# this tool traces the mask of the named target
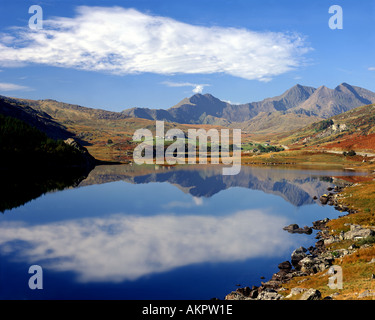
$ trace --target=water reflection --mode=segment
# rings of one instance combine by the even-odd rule
[[[301,206],[314,203],[313,197],[326,193],[328,187],[332,186],[333,179],[326,175],[336,175],[355,174],[353,173],[314,171],[292,170],[283,169],[248,167],[243,166],[240,173],[234,176],[223,176],[220,166],[213,166],[204,168],[191,166],[164,167],[154,166],[123,166],[99,166],[94,169],[85,180],[81,182],[79,186],[86,186],[94,184],[102,184],[121,180],[134,184],[143,184],[155,182],[167,182],[177,187],[184,192],[190,194],[196,198],[207,197],[211,197],[221,191],[234,187],[240,187],[255,190],[260,190],[264,192],[280,196],[295,206]]]
[[[0,225],[0,247],[3,254],[11,254],[17,252],[17,258],[25,261],[29,264],[38,263],[52,270],[59,271],[75,271],[80,282],[103,281],[117,282],[136,279],[143,276],[159,272],[164,272],[178,267],[205,262],[221,262],[242,260],[250,258],[270,256],[289,249],[292,243],[290,235],[281,229],[286,223],[286,218],[257,210],[247,210],[220,217],[187,215],[182,216],[170,215],[160,215],[148,217],[123,215],[121,214],[100,218],[77,219],[54,223],[32,226],[16,223],[4,223]]]
[[[81,299],[92,295],[92,285],[99,289],[96,297],[128,298],[145,297],[145,288],[158,288],[148,292],[148,298],[155,299],[171,298],[178,294],[180,298],[189,299],[200,297],[208,298],[218,290],[224,295],[233,289],[235,278],[245,279],[249,285],[257,284],[260,275],[264,275],[265,269],[271,274],[277,270],[277,263],[290,259],[290,252],[301,245],[308,247],[315,242],[314,235],[294,235],[283,230],[284,226],[295,223],[301,226],[310,225],[313,221],[338,214],[332,207],[313,205],[313,197],[326,193],[334,180],[333,175],[344,176],[343,172],[302,171],[247,167],[242,167],[241,174],[234,176],[223,176],[220,167],[184,166],[168,168],[150,166],[142,167],[120,166],[98,166],[73,188],[47,193],[42,196],[0,216],[0,252],[1,256],[0,297],[11,298],[26,290],[25,282],[14,286],[11,274],[15,274],[17,269],[23,274],[31,264],[39,264],[49,273],[49,281],[57,286],[50,286],[51,291],[43,290],[46,298],[53,296],[59,298],[64,290],[73,293],[69,298]],[[197,274],[206,282],[204,286],[190,280]],[[184,290],[175,287],[176,276],[180,285]],[[32,294],[28,290],[22,297]],[[122,290],[113,290],[115,285]]]
[[[44,172],[36,172],[16,169],[4,172],[1,172],[0,187],[1,192],[0,203],[0,212],[4,212],[11,209],[19,207],[32,200],[35,199],[48,192],[60,190],[71,187],[75,187],[88,176],[89,169],[82,169],[52,170]]]

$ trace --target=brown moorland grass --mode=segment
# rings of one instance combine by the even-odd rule
[[[319,290],[322,294],[322,298],[335,294],[335,300],[357,300],[359,295],[364,291],[369,290],[375,293],[375,281],[372,277],[372,275],[375,271],[375,263],[370,263],[375,256],[375,246],[359,249],[353,254],[334,260],[333,264],[342,267],[343,283],[343,289],[331,289],[328,285],[328,279],[330,276],[327,272],[328,270],[323,271],[310,276],[296,277],[282,286],[287,290],[282,292],[286,297],[294,287],[298,287],[307,289],[312,288]],[[290,297],[290,300],[298,300],[301,296],[301,294]],[[375,299],[375,297],[364,297],[363,300],[370,300]]]
[[[365,226],[375,226],[375,180],[358,183],[344,189],[340,196],[340,202],[357,211],[357,213],[355,213],[341,217],[341,218],[330,221],[328,225],[335,233],[339,233],[341,231],[348,231],[348,224],[357,224]]]
[[[318,289],[322,294],[323,298],[329,295],[336,294],[334,299],[339,300],[374,300],[375,296],[372,295],[361,297],[361,293],[368,290],[375,294],[375,279],[372,278],[375,273],[375,237],[370,237],[360,240],[344,240],[330,245],[326,248],[334,255],[335,251],[341,249],[347,249],[350,245],[355,244],[362,247],[358,249],[353,253],[334,260],[333,264],[341,267],[343,272],[343,289],[331,289],[328,285],[328,277],[327,270],[316,274],[307,276],[294,278],[289,282],[283,285],[286,290],[283,295],[288,295],[292,287],[311,288]],[[363,226],[375,229],[375,182],[372,178],[370,181],[361,181],[350,187],[345,188],[341,195],[339,201],[356,210],[357,213],[346,215],[328,222],[327,225],[331,234],[337,234],[343,231],[348,231],[351,224],[359,224]],[[294,300],[299,299],[301,295],[297,295],[290,298]]]

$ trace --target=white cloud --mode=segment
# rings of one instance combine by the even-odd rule
[[[100,71],[123,75],[147,72],[161,74],[200,74],[223,73],[242,78],[265,81],[296,68],[303,63],[302,56],[310,50],[301,35],[276,32],[257,32],[245,29],[233,28],[195,26],[168,18],[141,13],[137,10],[118,7],[95,7],[79,6],[75,18],[58,17],[45,21],[43,30],[15,29],[7,34],[0,34],[0,65],[8,67],[32,63],[94,71]],[[193,89],[198,92],[202,89],[197,86]]]
[[[371,71],[375,71],[375,67],[369,67],[368,70]]]
[[[226,100],[224,99],[221,101],[223,101],[232,105],[240,105],[243,103],[238,102],[234,102],[230,100]]]
[[[164,272],[179,267],[198,263],[236,261],[250,258],[270,256],[291,250],[294,237],[281,229],[287,222],[286,218],[256,210],[247,210],[224,216],[166,215],[148,216],[114,215],[103,218],[91,218],[77,219],[40,225],[23,225],[19,223],[0,223],[0,253],[11,254],[13,258],[31,264],[39,264],[44,268],[56,271],[74,271],[78,276],[80,282],[107,281],[117,282],[134,279],[157,272]],[[22,248],[22,243],[27,245]]]
[[[174,82],[166,81],[162,83],[170,87],[193,87],[192,92],[195,93],[202,93],[204,88],[204,87],[211,86],[208,84],[197,84],[186,82],[181,82],[183,83],[178,82]]]
[[[196,85],[192,91],[195,93],[202,93],[204,88],[204,86],[202,85]]]
[[[30,91],[31,89],[30,87],[19,85],[11,83],[0,83],[0,91]]]

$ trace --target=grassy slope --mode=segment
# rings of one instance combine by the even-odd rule
[[[370,152],[375,152],[375,117],[374,113],[375,109],[375,104],[356,108],[342,114],[333,117],[329,119],[314,123],[302,129],[278,135],[273,137],[280,143],[288,145],[292,148],[298,148],[305,146],[321,150],[325,149],[348,150],[353,149],[357,151]],[[335,125],[346,126],[345,130],[333,130],[332,126],[325,127],[324,123],[331,120]]]
[[[371,278],[375,271],[375,263],[370,263],[375,256],[375,239],[371,237],[367,239],[357,240],[343,240],[327,246],[327,250],[331,252],[333,257],[336,251],[341,249],[345,249],[354,244],[361,247],[351,254],[334,260],[333,265],[337,265],[341,267],[343,272],[343,289],[330,289],[328,286],[328,277],[327,270],[312,275],[294,278],[282,286],[287,291],[283,291],[283,295],[287,296],[294,287],[319,289],[323,297],[336,293],[335,300],[370,300],[375,299],[375,297],[370,297],[359,298],[360,294],[367,290],[375,293],[375,280]],[[351,224],[358,224],[366,227],[375,229],[375,175],[371,174],[367,176],[349,177],[337,177],[354,183],[351,187],[346,187],[340,195],[339,202],[358,212],[351,214],[342,216],[328,222],[329,233],[333,235],[339,235],[341,231],[345,232],[349,230]],[[295,300],[300,298],[301,295],[295,295],[291,299]]]

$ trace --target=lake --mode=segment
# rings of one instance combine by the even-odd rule
[[[5,210],[0,216],[0,299],[130,299],[134,300],[195,299],[223,298],[227,294],[241,286],[259,285],[262,277],[268,280],[277,270],[278,263],[290,259],[291,251],[300,246],[308,247],[316,243],[315,234],[291,234],[281,228],[292,223],[311,226],[313,221],[325,218],[335,218],[341,213],[328,206],[324,206],[312,198],[327,193],[327,188],[339,183],[342,176],[355,174],[350,172],[276,169],[272,168],[242,167],[240,174],[233,176],[223,176],[220,166],[187,166],[172,167],[113,165],[96,167],[87,177],[71,187],[46,193],[20,206]],[[43,271],[43,289],[30,290],[28,283],[31,276],[28,272],[31,265],[39,265]]]

